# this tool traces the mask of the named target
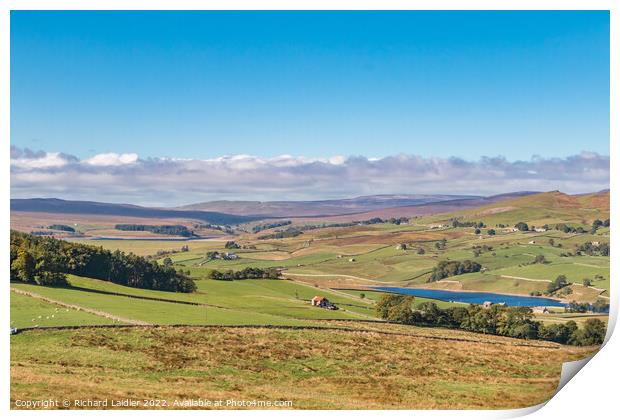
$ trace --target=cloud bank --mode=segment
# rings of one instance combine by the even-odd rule
[[[509,161],[502,157],[483,157],[476,161],[468,161],[457,158],[426,158],[414,155],[400,155],[377,158],[359,156],[318,158],[285,155],[268,158],[246,155],[237,155],[208,159],[141,158],[136,154],[105,153],[82,159],[67,153],[36,151],[11,146],[11,193],[13,198],[48,197],[167,206],[223,199],[260,200],[305,200],[347,197],[376,194],[463,194],[486,195],[525,190],[538,191],[559,190],[569,193],[591,192],[609,188],[610,168],[610,157],[588,152],[564,158],[544,158],[535,156],[527,161]]]

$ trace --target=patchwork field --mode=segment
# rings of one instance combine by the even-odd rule
[[[555,192],[524,197],[458,212],[413,217],[399,225],[387,220],[341,227],[307,227],[317,219],[293,218],[291,236],[281,226],[250,233],[260,221],[241,225],[213,240],[96,240],[76,236],[70,241],[127,253],[126,264],[151,264],[184,273],[197,287],[191,294],[132,287],[82,276],[67,275],[68,285],[52,287],[29,281],[11,281],[11,328],[36,327],[11,336],[11,401],[43,395],[61,398],[118,398],[122,397],[175,399],[206,398],[292,400],[294,408],[510,408],[535,405],[548,399],[556,388],[562,362],[581,358],[596,351],[596,347],[563,346],[552,342],[478,334],[455,329],[388,324],[380,321],[376,307],[384,295],[371,287],[386,286],[547,297],[563,303],[579,302],[586,312],[573,314],[560,307],[534,311],[535,320],[545,325],[575,322],[581,329],[593,318],[607,323],[607,313],[594,313],[590,305],[610,302],[609,226],[592,229],[594,220],[609,217],[609,208],[599,196],[567,196]],[[55,213],[53,223],[74,224],[84,232],[109,231],[112,219],[71,219]],[[277,278],[214,280],[218,273],[232,275],[246,269],[276,270]],[[479,264],[478,270],[432,277],[442,263],[457,265],[468,260]],[[432,301],[442,310],[471,307],[461,302],[415,297],[413,306]],[[311,305],[313,297],[323,297],[336,307],[331,310]],[[514,228],[521,222],[539,226],[539,230]],[[40,329],[76,325],[77,330]],[[556,228],[555,223],[571,224],[566,229]],[[559,276],[566,281],[553,290]],[[26,258],[21,269],[29,269]]]

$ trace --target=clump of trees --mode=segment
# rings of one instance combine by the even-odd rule
[[[574,301],[570,302],[566,308],[566,312],[585,313],[589,311],[597,313],[608,313],[610,305],[605,301],[601,299],[597,299],[597,300],[594,304],[586,303],[582,303]]]
[[[246,279],[278,279],[281,273],[279,269],[272,267],[263,269],[254,267],[247,267],[238,271],[228,270],[224,271],[214,270],[209,273],[209,278],[216,280],[229,280],[227,281]]]
[[[242,247],[234,241],[227,241],[225,244],[225,249],[239,249]]]
[[[260,225],[257,225],[252,228],[252,232],[255,233],[265,230],[284,226],[291,225],[292,222],[289,220],[285,220],[287,221],[282,221],[278,222],[268,223]]]
[[[66,274],[89,277],[132,287],[179,292],[193,292],[197,286],[189,277],[169,266],[160,265],[143,257],[118,251],[111,251],[98,247],[69,242],[48,237],[40,237],[11,230],[10,247],[10,280],[50,286],[63,286],[68,284]]]
[[[204,224],[195,224],[194,227],[196,229],[209,229],[218,230],[224,232],[228,234],[234,234],[234,229],[229,225],[216,225],[208,223]]]
[[[551,294],[562,288],[566,287],[569,283],[566,276],[562,274],[563,275],[558,275],[555,280],[550,283],[549,284],[547,288],[547,294]]]
[[[559,231],[561,231],[565,233],[577,233],[581,234],[582,233],[586,233],[585,229],[584,228],[580,226],[576,227],[570,226],[564,223],[560,223],[555,225],[555,229]]]
[[[544,255],[540,254],[536,256],[533,261],[532,264],[548,264],[549,262]]]
[[[610,248],[609,243],[602,242],[598,244],[594,244],[591,242],[586,242],[583,244],[576,246],[576,255],[583,255],[594,256],[592,255],[609,256],[610,254]]]
[[[539,339],[581,346],[602,344],[606,331],[605,323],[597,319],[590,319],[585,322],[583,328],[579,329],[575,321],[570,321],[564,324],[551,324],[545,325],[535,320],[531,308],[525,307],[508,307],[497,305],[492,305],[488,308],[478,305],[470,305],[466,307],[453,307],[445,309],[439,308],[435,302],[424,302],[413,308],[414,297],[395,294],[384,294],[377,303],[376,308],[377,316],[388,321],[413,325],[454,328],[475,332],[527,339]]]
[[[298,228],[290,227],[285,230],[276,232],[271,234],[263,235],[258,237],[259,240],[276,239],[280,239],[294,237],[301,235],[304,232]]]
[[[195,236],[193,232],[189,230],[186,226],[180,225],[155,225],[133,224],[116,224],[115,229],[123,231],[146,231],[158,234],[170,235],[186,237],[190,237]]]
[[[606,219],[605,221],[601,221],[600,219],[597,219],[593,221],[591,229],[591,233],[596,233],[597,229],[601,227],[609,227],[610,225],[610,219]]]
[[[488,252],[493,251],[493,247],[485,244],[486,245],[479,246],[481,245],[476,245],[472,246],[472,250],[475,257],[477,257],[486,252]]]
[[[461,221],[457,219],[453,219],[452,222],[452,226],[453,228],[464,227],[472,227],[480,229],[481,228],[485,228],[486,226],[482,221],[478,222],[474,221]]]
[[[440,261],[433,269],[428,282],[434,282],[449,277],[467,273],[479,272],[482,268],[480,264],[474,261],[468,260],[462,261]]]
[[[53,224],[46,227],[49,229],[63,231],[73,233],[75,233],[75,229],[72,227],[68,225],[62,224]]]
[[[527,223],[523,222],[518,222],[518,223],[514,225],[514,229],[515,228],[520,231],[529,231],[529,227]]]

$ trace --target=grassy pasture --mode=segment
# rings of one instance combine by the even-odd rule
[[[65,303],[100,311],[120,317],[155,324],[275,324],[279,325],[288,324],[297,325],[305,323],[295,319],[260,313],[223,308],[199,306],[146,300],[89,292],[67,288],[53,288],[31,285],[19,284],[14,287]]]
[[[120,317],[158,324],[275,324],[280,325],[289,323],[293,325],[303,324],[305,320],[328,319],[363,319],[374,318],[374,309],[371,303],[344,294],[284,280],[250,280],[228,281],[198,280],[199,290],[195,293],[176,293],[132,288],[103,281],[70,275],[69,280],[73,286],[81,289],[63,288],[52,288],[26,284],[12,284],[18,289],[34,293],[58,301],[104,312]],[[341,309],[334,311],[311,307],[309,300],[316,295],[326,296]],[[147,300],[114,295],[112,293],[155,299],[165,299],[210,305],[208,307]],[[39,314],[24,308],[25,317]],[[21,326],[34,324],[28,323]]]
[[[21,328],[29,326],[55,326],[88,325],[113,324],[111,319],[80,311],[45,302],[31,297],[12,292],[10,294],[10,316],[11,326],[17,328]]]
[[[136,398],[181,399],[273,399],[293,401],[293,408],[303,409],[468,408],[518,408],[542,403],[552,396],[558,384],[562,362],[583,358],[596,349],[554,346],[538,347],[514,347],[517,341],[474,335],[471,342],[449,341],[450,330],[439,330],[445,339],[434,339],[405,335],[387,335],[376,332],[259,329],[149,328],[25,332],[11,337],[11,404],[17,399],[35,399],[42,395],[60,399],[107,398],[114,399],[129,396]],[[424,329],[425,335],[433,335],[433,329]],[[420,329],[410,328],[405,334],[414,333]]]

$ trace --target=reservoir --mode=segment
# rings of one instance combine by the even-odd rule
[[[414,296],[452,302],[457,302],[473,304],[482,304],[486,301],[496,304],[503,303],[507,306],[522,306],[533,307],[538,306],[561,307],[565,307],[565,304],[557,300],[541,297],[512,295],[495,293],[483,292],[454,291],[430,289],[387,287],[372,287],[372,289],[381,291]]]

